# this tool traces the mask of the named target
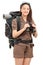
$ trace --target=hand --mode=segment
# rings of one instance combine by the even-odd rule
[[[33,25],[31,26],[36,28],[36,25],[35,24],[31,24]]]
[[[25,30],[27,27],[31,27],[30,26],[27,22],[24,26]]]

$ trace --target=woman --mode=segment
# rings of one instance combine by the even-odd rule
[[[30,4],[26,2],[21,4],[21,6],[20,6],[20,11],[23,14],[20,16],[20,22],[21,22],[20,30],[19,31],[17,31],[17,22],[16,21],[18,20],[15,18],[15,19],[13,19],[13,21],[12,21],[12,36],[13,36],[13,38],[20,38],[24,40],[31,40],[33,34],[34,37],[37,37],[37,30],[36,30],[36,24],[34,22],[32,18],[32,10]],[[33,43],[29,43],[27,44],[27,43],[22,43],[22,42],[19,42],[18,44],[14,45],[13,56],[15,57],[15,63],[16,65],[30,65],[31,58],[33,57],[33,46],[31,47],[30,44],[33,44]],[[28,32],[26,31],[27,28],[30,27],[30,24],[29,23],[31,23],[33,27],[35,27],[35,32],[32,33],[32,32]],[[30,22],[28,23],[28,22]]]

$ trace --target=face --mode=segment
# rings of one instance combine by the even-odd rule
[[[22,15],[27,16],[29,13],[30,9],[29,5],[25,4],[26,5],[23,5],[20,11],[22,12]]]

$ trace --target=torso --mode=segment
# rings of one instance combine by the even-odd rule
[[[30,40],[31,38],[31,34],[28,32],[24,31],[18,38],[20,38],[24,40]],[[20,20],[21,24],[20,29],[22,29],[27,22],[24,21],[20,15]]]

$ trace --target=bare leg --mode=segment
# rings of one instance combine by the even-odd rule
[[[30,65],[31,58],[24,58],[24,60],[23,65]]]
[[[23,62],[24,58],[15,58],[15,65],[23,65]]]

